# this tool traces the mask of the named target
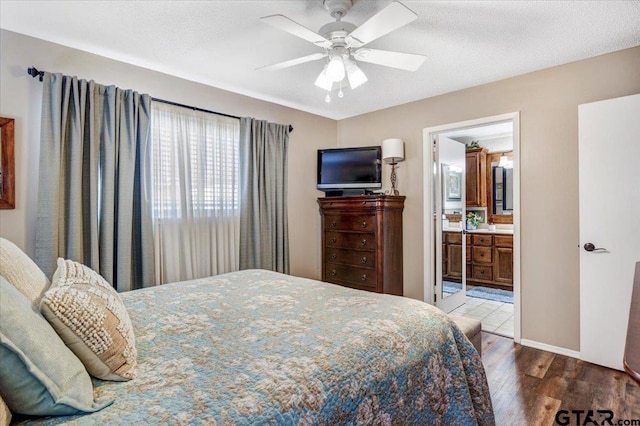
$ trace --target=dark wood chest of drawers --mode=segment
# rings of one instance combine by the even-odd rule
[[[405,196],[370,195],[372,196],[328,197],[318,199],[322,221],[322,280],[328,282],[363,290],[398,295],[403,294],[402,214]]]

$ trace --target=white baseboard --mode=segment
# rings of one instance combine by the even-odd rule
[[[521,339],[520,344],[524,346],[530,347],[570,357],[580,359],[580,352],[576,351],[539,342],[526,339]]]

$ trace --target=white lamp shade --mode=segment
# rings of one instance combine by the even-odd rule
[[[322,71],[318,76],[315,82],[315,85],[327,91],[331,91],[333,84],[333,82],[328,78],[326,70],[327,70],[327,65],[325,65]]]
[[[345,66],[349,83],[352,90],[358,87],[367,82],[367,78],[363,71],[351,60],[347,60],[349,61],[345,61]]]
[[[386,162],[391,163],[399,162],[404,160],[404,145],[402,140],[398,138],[391,138],[383,140],[382,145],[382,154],[383,158]]]
[[[343,80],[345,76],[345,69],[343,61],[340,56],[333,56],[329,62],[327,66],[326,73],[327,76],[331,82],[338,82]]]

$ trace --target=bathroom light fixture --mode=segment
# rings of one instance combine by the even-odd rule
[[[399,192],[396,187],[397,179],[396,170],[396,166],[398,162],[404,161],[404,145],[402,140],[398,138],[383,139],[382,148],[382,152],[383,160],[392,166],[392,169],[390,178],[392,186],[391,195],[399,195]]]
[[[513,167],[513,161],[508,159],[506,153],[502,153],[498,166],[507,169],[512,169]]]

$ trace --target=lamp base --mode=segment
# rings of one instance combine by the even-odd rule
[[[396,165],[398,164],[394,162],[391,163],[388,163],[391,165],[392,169],[390,177],[392,188],[390,192],[391,194],[396,196],[400,195],[400,194],[396,186],[397,182]]]

